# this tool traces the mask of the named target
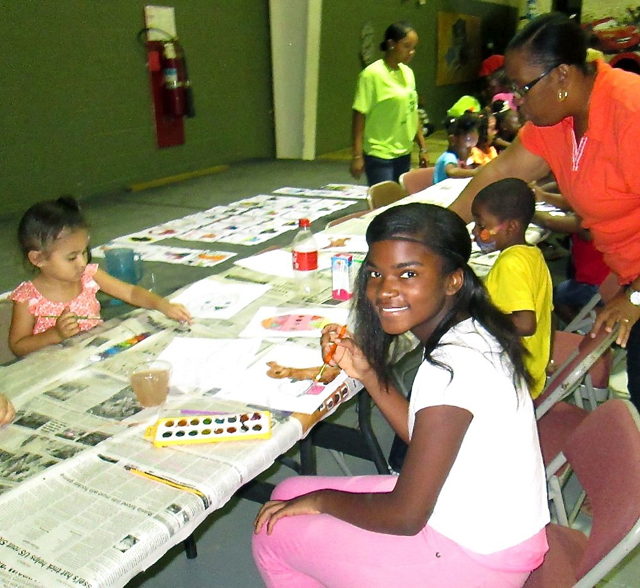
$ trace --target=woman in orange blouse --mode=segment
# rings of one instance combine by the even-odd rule
[[[536,18],[516,35],[507,48],[505,66],[521,111],[528,120],[511,146],[491,163],[483,167],[450,207],[466,220],[471,220],[470,207],[476,193],[485,186],[503,177],[517,177],[529,182],[553,172],[561,192],[592,234],[596,248],[603,252],[605,262],[619,277],[623,290],[607,303],[594,324],[593,334],[603,325],[608,330],[619,327],[617,343],[628,349],[627,366],[631,399],[640,408],[640,175],[637,171],[637,142],[640,135],[640,76],[611,67],[602,61],[587,62],[586,39],[578,24],[561,14],[551,13]]]

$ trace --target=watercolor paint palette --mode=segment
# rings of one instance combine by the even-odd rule
[[[153,425],[146,430],[145,438],[149,440],[157,447],[182,444],[209,443],[271,438],[271,415],[269,411],[253,411],[245,413],[228,413],[217,415],[193,415],[161,418]]]
[[[151,336],[151,332],[144,332],[121,342],[111,347],[100,353],[92,355],[89,359],[95,362],[103,360],[113,356],[128,349]]]

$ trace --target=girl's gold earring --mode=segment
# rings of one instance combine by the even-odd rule
[[[558,93],[558,100],[559,102],[563,102],[568,96],[568,92],[565,88],[565,90],[559,90]]]

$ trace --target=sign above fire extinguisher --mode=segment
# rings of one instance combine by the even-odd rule
[[[169,38],[177,38],[177,34],[175,16],[175,11],[174,7],[156,6],[149,5],[144,7],[144,13],[145,27],[148,29],[147,34],[147,41],[166,41],[168,38],[163,32],[169,35]]]

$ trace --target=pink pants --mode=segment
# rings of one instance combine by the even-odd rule
[[[366,531],[328,515],[318,515],[305,515],[281,519],[275,526],[272,535],[267,536],[265,530],[253,537],[253,555],[263,580],[268,587],[287,588],[333,587],[386,588],[391,586],[453,588],[503,588],[522,587],[530,572],[508,572],[491,569],[475,561],[455,543],[439,534],[428,526],[416,536],[409,537],[383,534]],[[288,499],[319,489],[334,489],[360,493],[378,493],[391,491],[397,480],[396,476],[328,477],[309,477],[288,478],[275,489],[272,498],[278,500]]]

